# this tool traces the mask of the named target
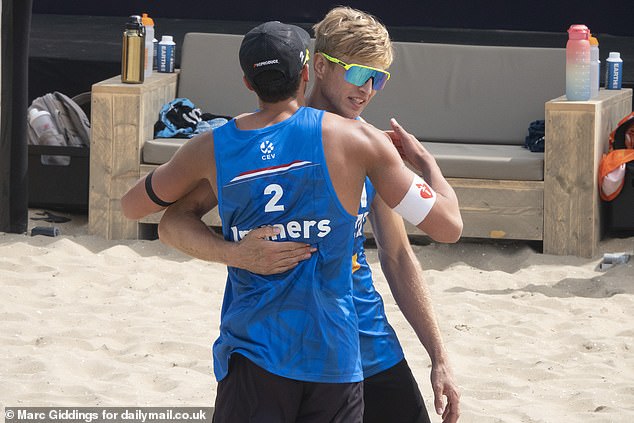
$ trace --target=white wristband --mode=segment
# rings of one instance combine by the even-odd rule
[[[424,220],[431,210],[436,200],[436,193],[424,180],[416,174],[409,189],[399,204],[392,209],[406,220],[416,226],[417,226]]]

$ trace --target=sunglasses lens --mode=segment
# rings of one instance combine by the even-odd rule
[[[383,89],[389,79],[387,74],[382,72],[376,72],[373,79],[373,89],[375,90],[379,90]]]
[[[388,78],[386,73],[360,66],[353,65],[345,72],[345,80],[357,86],[362,86],[371,78],[373,78],[373,89],[378,90],[382,89],[387,81]]]

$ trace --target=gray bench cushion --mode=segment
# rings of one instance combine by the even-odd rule
[[[509,180],[543,180],[543,153],[533,153],[522,147],[518,146],[458,144],[454,143],[424,143],[425,147],[433,154],[446,177]],[[179,147],[185,143],[188,139],[155,139],[145,143],[143,150],[143,162],[149,164],[161,164],[169,160]]]
[[[142,151],[142,157],[143,163],[150,164],[162,164],[170,160],[170,159],[179,147],[189,140],[188,139],[178,138],[161,138],[157,139],[151,140],[145,142]]]
[[[542,181],[544,173],[544,154],[531,152],[522,146],[510,145],[491,145],[425,142],[423,144],[435,158],[445,177],[506,180]]]

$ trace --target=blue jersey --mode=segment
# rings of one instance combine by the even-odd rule
[[[353,255],[353,290],[354,302],[359,321],[359,334],[364,377],[369,377],[392,367],[403,359],[404,355],[395,332],[388,322],[382,298],[373,285],[373,276],[365,254],[364,245],[366,238],[363,230],[367,217],[370,212],[370,206],[375,197],[376,192],[369,179],[366,178],[362,197],[355,227]]]
[[[238,130],[234,120],[214,130],[215,157],[217,169],[218,204],[224,238],[236,242],[243,238],[249,230],[265,225],[276,225],[281,231],[276,240],[305,242],[316,246],[317,252],[294,268],[279,275],[261,276],[230,266],[221,314],[220,335],[213,347],[215,375],[221,381],[227,374],[230,354],[240,353],[271,373],[296,380],[333,383],[356,382],[362,379],[357,318],[352,295],[352,252],[355,218],[344,209],[338,199],[328,173],[322,144],[321,131],[323,112],[308,108],[300,108],[291,118],[271,126],[255,130]]]

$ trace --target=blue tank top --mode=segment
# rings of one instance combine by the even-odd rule
[[[265,225],[276,225],[281,231],[276,240],[305,242],[316,246],[317,252],[294,268],[282,274],[266,276],[253,274],[241,269],[228,267],[228,275],[221,315],[220,335],[213,347],[214,369],[217,381],[227,376],[230,354],[240,353],[271,373],[296,380],[333,383],[356,382],[362,379],[357,318],[352,295],[352,268],[350,257],[352,253],[355,218],[345,211],[338,199],[328,173],[322,143],[321,130],[323,111],[301,107],[291,118],[277,124],[257,130],[238,130],[234,120],[214,130],[215,157],[217,169],[218,203],[224,239],[238,242],[249,230]]]
[[[394,366],[405,357],[395,332],[389,323],[385,312],[382,298],[374,287],[372,271],[367,261],[364,246],[366,238],[363,230],[369,213],[371,204],[375,197],[376,192],[369,179],[366,178],[355,228],[353,254],[353,293],[355,307],[359,322],[359,333],[363,372],[365,378],[375,375]]]

